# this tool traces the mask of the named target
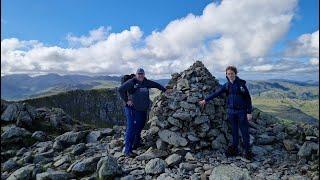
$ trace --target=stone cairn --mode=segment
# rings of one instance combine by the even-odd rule
[[[226,111],[225,94],[219,97],[206,104],[205,107],[201,107],[198,103],[202,99],[220,87],[219,83],[217,79],[215,79],[201,61],[196,61],[192,66],[180,73],[176,73],[172,74],[172,78],[166,87],[173,90],[170,94],[163,93],[156,98],[153,105],[148,123],[150,125],[149,134],[147,142],[156,142],[157,149],[166,149],[187,147],[192,150],[196,150],[206,148],[210,148],[218,150],[223,150],[227,147],[230,136],[229,129],[226,119]]]

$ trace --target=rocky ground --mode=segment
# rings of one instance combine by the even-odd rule
[[[87,126],[72,119],[60,109],[34,108],[26,104],[18,103],[7,104],[1,101],[1,179],[120,179],[319,179],[319,127],[305,124],[284,125],[279,123],[272,117],[255,108],[253,115],[253,119],[250,123],[251,145],[256,157],[251,161],[245,159],[240,156],[227,159],[223,153],[230,142],[230,129],[226,121],[224,96],[213,101],[204,108],[198,107],[197,102],[211,91],[218,88],[218,83],[201,62],[197,62],[184,72],[174,74],[168,86],[174,90],[170,95],[161,94],[154,102],[147,127],[142,131],[142,138],[145,146],[136,150],[137,156],[133,158],[125,157],[122,152],[125,127],[119,126],[98,129]]]

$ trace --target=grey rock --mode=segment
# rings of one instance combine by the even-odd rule
[[[32,174],[35,168],[36,167],[32,164],[25,166],[18,169],[11,174],[7,179],[8,180],[21,180],[32,179]]]
[[[180,107],[184,108],[185,109],[191,110],[195,110],[196,108],[195,104],[191,104],[187,102],[183,101],[181,102],[180,103]]]
[[[295,143],[291,140],[283,140],[283,143],[287,151],[291,151],[295,150]]]
[[[195,124],[201,124],[209,121],[209,120],[208,116],[197,116],[194,121]]]
[[[167,145],[166,147],[165,141],[164,143],[161,139],[157,139],[156,143],[157,149],[163,150],[166,149]]]
[[[2,169],[3,172],[6,171],[12,172],[10,171],[14,170],[20,166],[14,161],[15,160],[10,159],[5,162],[4,163]]]
[[[187,138],[191,141],[194,142],[200,141],[201,140],[197,137],[191,134],[188,134]]]
[[[49,171],[51,172],[46,172],[40,173],[36,175],[36,180],[66,180],[74,178],[74,176],[73,175],[66,172],[60,171]]]
[[[182,128],[182,124],[178,119],[171,117],[170,116],[167,120],[169,123],[180,128]]]
[[[182,156],[178,154],[172,154],[165,159],[165,160],[168,166],[173,166],[179,164],[182,160]]]
[[[75,155],[79,155],[83,153],[87,148],[85,144],[84,143],[80,143],[76,145],[75,146],[72,151],[73,154]]]
[[[299,150],[298,155],[298,156],[303,157],[307,157],[311,155],[312,151],[316,151],[319,150],[319,144],[312,142],[304,142],[304,143]]]
[[[99,141],[102,136],[102,133],[99,131],[92,131],[87,135],[86,140],[86,142],[89,143],[95,143]]]
[[[98,161],[100,160],[100,156],[95,156],[97,157],[89,157],[82,160],[76,162],[69,167],[68,170],[69,172],[71,169],[71,172],[79,176],[87,175],[94,172],[96,170]]]
[[[167,166],[166,162],[164,160],[157,158],[151,160],[146,164],[145,168],[145,172],[148,174],[159,174],[165,171],[165,169]]]
[[[31,137],[37,140],[38,141],[46,141],[47,140],[47,136],[45,132],[41,131],[35,131],[32,135]]]
[[[1,134],[1,140],[4,141],[9,140],[13,138],[22,138],[26,137],[31,136],[31,133],[28,131],[26,129],[14,126],[9,127],[6,131]]]
[[[243,169],[235,166],[227,165],[219,165],[213,169],[211,175],[209,176],[209,180],[251,180],[251,178],[247,169]]]
[[[54,149],[58,151],[64,150],[63,149],[64,147],[61,141],[55,141],[53,144],[53,149]]]
[[[60,159],[53,163],[55,164],[52,164],[56,167],[58,167],[64,164],[64,163],[68,163],[71,162],[71,158],[70,155],[66,155],[60,158]]]
[[[189,83],[187,79],[180,79],[177,84],[177,90],[186,90],[190,89]]]
[[[261,157],[268,153],[268,152],[265,148],[258,146],[252,146],[252,151],[257,157]]]
[[[223,134],[219,134],[221,135],[217,135],[219,136],[215,138],[212,142],[212,148],[215,149],[220,149],[224,146],[227,144],[225,143],[227,143],[225,138]]]
[[[85,137],[87,133],[82,131],[78,132],[70,131],[71,132],[67,132],[55,138],[55,142],[56,141],[62,142],[60,143],[65,147],[70,146],[70,145],[79,143],[84,141]]]
[[[34,117],[27,111],[20,111],[17,117],[16,125],[20,127],[26,127],[24,128],[32,127],[32,125]]]
[[[17,118],[18,112],[18,108],[17,104],[13,103],[14,104],[9,104],[1,115],[1,121],[11,122],[15,122]]]
[[[191,113],[185,112],[175,112],[172,116],[175,118],[177,118],[184,121],[191,121],[192,119],[191,115],[189,114]]]
[[[195,158],[193,154],[189,152],[187,152],[185,156],[185,160],[190,161],[196,160],[195,159]]]
[[[158,132],[158,134],[161,140],[175,146],[186,146],[188,142],[186,142],[188,141],[179,134],[178,133],[167,130],[162,130]]]
[[[190,171],[194,170],[197,166],[196,164],[188,163],[181,163],[180,162],[179,167],[181,170]]]
[[[108,155],[109,156],[103,157],[99,160],[99,161],[97,165],[97,170],[98,178],[101,179],[112,179],[116,176],[122,174],[122,172],[121,167],[117,164],[117,160],[113,157]]]
[[[100,131],[103,136],[110,136],[114,134],[114,130],[111,128],[105,128]]]
[[[261,134],[263,135],[259,135],[257,141],[258,144],[266,145],[267,144],[271,144],[276,140],[275,136],[270,136],[266,134]]]
[[[148,160],[161,157],[167,156],[168,154],[167,152],[162,150],[156,149],[151,149],[153,150],[149,150],[142,154],[136,157],[136,160],[142,161],[143,160]]]

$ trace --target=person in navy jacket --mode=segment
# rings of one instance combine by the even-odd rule
[[[232,130],[232,145],[227,148],[226,155],[227,157],[234,156],[238,155],[239,133],[239,127],[243,138],[244,157],[248,159],[252,159],[253,155],[250,149],[250,145],[249,126],[248,120],[252,120],[252,104],[250,94],[248,89],[246,86],[246,81],[241,79],[237,75],[237,71],[236,67],[232,66],[228,66],[226,69],[226,77],[228,81],[224,84],[215,92],[211,94],[203,100],[198,103],[203,106],[208,102],[216,97],[220,96],[222,93],[226,93],[227,97],[227,112],[228,120],[231,124]]]
[[[168,90],[157,82],[152,81],[145,78],[145,73],[143,69],[139,68],[136,73],[135,77],[127,81],[119,87],[118,91],[122,100],[125,102],[125,111],[127,119],[125,139],[125,144],[124,153],[126,156],[133,157],[134,155],[132,151],[133,150],[141,146],[142,146],[141,139],[141,132],[146,122],[147,116],[147,112],[150,106],[149,89],[152,88],[156,88],[167,93],[171,90]]]

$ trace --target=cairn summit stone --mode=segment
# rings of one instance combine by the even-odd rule
[[[196,61],[194,64],[184,71],[180,73],[176,73],[172,74],[172,78],[166,87],[173,90],[170,94],[160,94],[154,101],[149,120],[150,129],[156,128],[160,130],[156,133],[152,142],[165,143],[164,146],[168,145],[174,147],[187,147],[193,149],[201,149],[209,147],[213,140],[219,140],[219,147],[221,150],[225,149],[228,143],[218,135],[226,137],[230,130],[227,124],[225,109],[225,96],[221,96],[210,102],[204,107],[202,107],[197,103],[220,87],[220,85],[217,79],[215,79],[201,61]],[[213,129],[217,132],[212,133],[211,129]],[[160,148],[162,146],[156,146]]]

